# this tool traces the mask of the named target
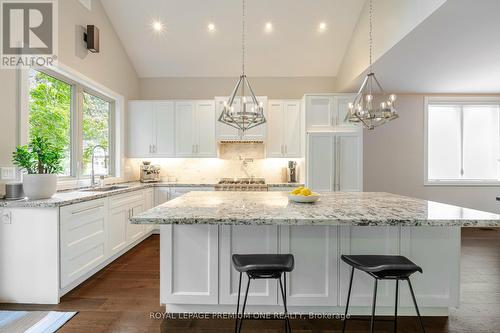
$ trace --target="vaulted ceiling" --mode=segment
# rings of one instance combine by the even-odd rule
[[[140,77],[222,77],[238,75],[241,69],[241,0],[101,0],[103,5],[137,72]],[[246,46],[247,60],[246,69],[250,76],[278,77],[309,76],[336,76],[366,0],[248,0],[246,4],[247,8],[247,41]],[[164,26],[164,31],[160,33],[153,30],[152,23],[159,20]],[[273,30],[270,34],[264,30],[267,22],[272,22]],[[215,31],[209,32],[208,23],[214,23]],[[322,21],[327,26],[322,32],[319,26]]]

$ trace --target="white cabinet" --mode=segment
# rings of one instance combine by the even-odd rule
[[[215,104],[211,99],[206,101],[179,101],[175,102],[175,135],[176,157],[216,157],[215,125],[216,118],[215,111]]]
[[[261,125],[248,130],[244,134],[242,131],[217,121],[216,129],[216,136],[218,141],[233,140],[242,140],[263,141],[266,139],[267,129],[267,122]],[[228,101],[228,97],[215,97],[216,109],[216,116],[217,120],[223,110],[224,103]],[[268,105],[267,97],[263,96],[257,96],[258,103],[261,103],[264,108],[264,114],[267,119],[267,103]],[[236,97],[233,103],[234,109],[236,113],[241,107],[241,97]],[[247,105],[251,102],[251,98],[246,96]]]
[[[390,255],[399,255],[399,227],[391,227],[377,226],[372,227],[366,226],[339,226],[340,234],[340,253],[347,255],[352,254],[367,255],[371,254]],[[367,306],[371,304],[374,284],[374,279],[366,273],[357,270],[354,274],[351,302],[352,306]],[[394,302],[395,288],[395,281],[380,281],[378,285],[377,301],[377,305],[382,306],[393,306]],[[345,306],[350,277],[351,267],[341,261],[340,266],[340,305]]]
[[[362,191],[362,163],[363,159],[362,144],[362,134],[359,132],[326,132],[324,133],[309,133],[308,138],[307,169],[307,186],[316,191]]]
[[[301,146],[302,132],[301,121],[302,117],[301,112],[301,102],[297,100],[270,100],[268,104],[267,121],[268,135],[266,145],[268,157],[301,157]]]
[[[60,211],[60,247],[61,258],[60,265],[60,287],[63,288],[93,269],[106,259],[106,234],[108,218],[107,217],[107,200],[101,199],[69,206],[62,207]]]
[[[239,254],[259,254],[278,253],[278,247],[277,226],[255,226],[221,226],[220,230],[221,240],[220,238],[219,271],[219,304],[237,304],[239,274],[234,268],[232,262],[232,255],[236,253]],[[278,286],[276,279],[266,279],[262,280],[252,280],[248,299],[248,305],[274,305],[278,304],[277,296]],[[242,286],[246,286],[248,279],[247,275],[243,273]]]
[[[295,267],[293,272],[288,276],[287,285],[287,299],[290,306],[336,306],[338,302],[338,251],[337,232],[338,228],[335,226],[284,226],[280,228],[280,241],[281,253],[293,253],[295,260]]]
[[[175,199],[176,198],[187,193],[194,191],[212,191],[215,189],[212,187],[202,187],[195,186],[191,187],[171,187],[170,190],[169,200]]]
[[[401,232],[401,254],[407,257],[423,268],[423,274],[416,273],[410,278],[420,307],[455,307],[459,306],[460,282],[460,255],[460,241],[461,229],[457,227],[402,227]],[[407,283],[401,283],[400,302],[401,306],[413,306]]]
[[[214,225],[162,225],[160,241],[162,273],[160,277],[161,289],[161,303],[186,304],[218,304],[218,227]]]
[[[329,94],[325,95],[305,95],[306,130],[309,132],[322,131],[347,130],[359,130],[358,126],[345,121],[345,117],[348,111],[348,103],[353,101],[355,96],[354,94]]]
[[[143,230],[142,225],[134,225],[130,224],[129,219],[134,215],[134,207],[138,213],[144,200],[142,191],[133,192],[114,196],[109,199],[109,210],[110,208],[108,227],[108,253],[111,255],[115,254],[127,246],[132,241],[141,236],[139,236]]]
[[[168,187],[156,187],[155,190],[155,206],[161,205],[162,204],[170,200],[170,188]]]
[[[132,101],[129,103],[128,122],[128,157],[174,157],[174,103],[169,101]]]

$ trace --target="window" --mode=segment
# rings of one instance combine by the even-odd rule
[[[28,138],[39,135],[47,138],[54,144],[59,146],[65,153],[63,164],[64,171],[60,176],[80,178],[88,177],[91,173],[92,163],[91,158],[93,151],[95,158],[94,169],[96,175],[111,176],[115,174],[113,150],[114,134],[113,126],[114,101],[88,88],[49,71],[30,70],[29,77],[29,89]]]
[[[29,101],[29,135],[30,139],[34,136],[42,136],[48,139],[64,151],[65,155],[63,163],[63,175],[67,176],[71,176],[71,116],[72,94],[72,86],[65,82],[43,73],[34,70],[30,72],[29,81],[30,92]]]
[[[427,184],[498,184],[500,180],[500,101],[474,99],[458,101],[450,101],[439,99],[430,99],[427,104],[426,126],[427,130],[427,171]]]

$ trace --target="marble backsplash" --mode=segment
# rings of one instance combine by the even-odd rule
[[[288,161],[293,160],[297,162],[298,168],[299,182],[305,182],[304,165],[304,159],[296,159],[274,158],[247,160],[241,160],[238,158],[230,159],[208,158],[164,158],[162,159],[129,159],[126,161],[125,176],[127,180],[138,180],[140,167],[143,160],[151,161],[152,164],[157,164],[161,166],[161,171],[160,175],[163,181],[173,181],[191,183],[216,183],[221,178],[259,177],[265,179],[267,183],[279,183],[287,181],[287,169]]]

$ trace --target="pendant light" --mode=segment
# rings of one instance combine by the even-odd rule
[[[245,73],[245,33],[246,5],[245,0],[242,0],[242,73],[228,101],[224,103],[223,110],[218,121],[243,131],[243,133],[247,130],[265,123],[266,121],[262,103],[259,103],[256,97]],[[235,108],[235,100],[238,101],[239,98],[240,103],[236,103],[237,108]],[[249,95],[247,99],[246,93]],[[240,98],[237,97],[239,94]]]
[[[399,117],[395,108],[396,95],[386,93],[377,79],[372,69],[372,49],[373,41],[372,34],[373,0],[369,0],[369,72],[365,78],[353,102],[348,105],[349,111],[346,117],[346,121],[357,123],[362,123],[367,129],[372,130],[377,127]],[[383,96],[379,104],[374,102],[374,95]]]

